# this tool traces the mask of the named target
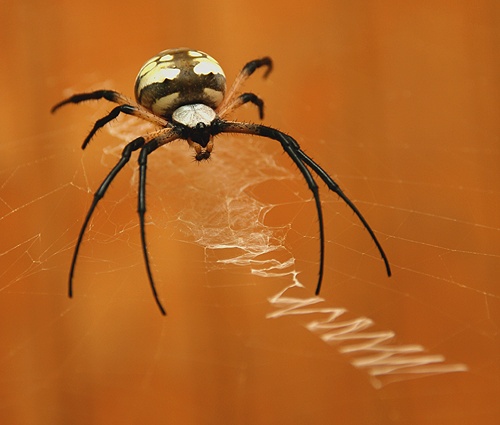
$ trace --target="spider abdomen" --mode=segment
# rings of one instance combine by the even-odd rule
[[[192,104],[203,104],[213,109],[219,105],[224,97],[226,88],[226,80],[224,72],[216,60],[204,52],[185,48],[164,50],[146,62],[140,70],[135,82],[135,95],[138,103],[159,116],[170,118],[173,112],[181,106]]]

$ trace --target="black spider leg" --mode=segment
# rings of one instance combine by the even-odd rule
[[[253,134],[279,141],[285,151],[295,163],[305,178],[308,185],[314,196],[318,215],[318,220],[320,236],[320,266],[318,282],[315,293],[318,295],[321,288],[324,266],[324,235],[322,209],[319,197],[318,187],[315,181],[306,165],[310,167],[327,185],[329,189],[335,193],[348,205],[358,218],[369,233],[372,239],[377,247],[384,262],[388,276],[391,276],[390,266],[386,255],[382,247],[368,223],[357,208],[343,192],[335,181],[315,162],[303,152],[296,140],[276,129],[262,125],[226,121],[222,121],[218,124],[223,132],[229,132]]]
[[[98,90],[93,92],[76,94],[56,104],[51,110],[52,114],[58,109],[63,106],[70,103],[77,104],[84,101],[94,100],[105,99],[111,102],[124,104],[129,103],[129,100],[119,93],[115,91],[109,90]]]
[[[124,105],[120,105],[112,109],[107,115],[100,119],[96,121],[92,129],[87,136],[84,141],[82,145],[82,149],[85,149],[88,144],[97,132],[100,129],[113,120],[117,118],[120,113],[124,113],[130,115],[134,115],[138,109],[130,105],[126,104]]]
[[[223,110],[221,112],[220,116],[221,118],[225,116],[235,109],[247,103],[251,103],[258,107],[259,117],[262,120],[264,117],[264,104],[263,100],[253,93],[246,92],[240,95]]]
[[[308,166],[324,181],[328,188],[338,195],[350,208],[355,214],[368,232],[376,246],[385,264],[387,275],[391,277],[391,269],[386,255],[375,234],[366,220],[354,203],[346,196],[339,186],[315,161],[302,151],[297,141],[290,136],[282,133],[277,130],[263,126],[262,125],[264,134],[270,130],[270,133],[276,133],[282,137],[286,142],[286,144],[280,141],[286,152],[293,151],[298,157],[300,162],[304,163]],[[321,281],[320,279],[316,291],[316,295],[318,295],[321,288]],[[311,187],[309,180],[308,182],[310,189]],[[290,146],[287,150],[286,145]],[[320,249],[324,250],[323,245]],[[321,229],[321,222],[320,224],[320,231]]]
[[[172,131],[160,130],[154,134],[161,134],[152,137],[150,141],[146,142],[146,137],[140,137],[127,144],[123,150],[121,158],[106,177],[94,195],[93,201],[88,211],[78,237],[74,252],[70,269],[69,282],[69,296],[72,297],[73,289],[73,279],[75,267],[83,237],[97,205],[105,194],[111,183],[125,165],[129,162],[132,152],[141,149],[139,160],[140,167],[139,194],[138,196],[141,240],[147,271],[154,298],[162,314],[166,316],[166,312],[161,303],[155,287],[151,272],[145,236],[145,228],[144,217],[146,209],[145,205],[145,193],[146,159],[147,155],[162,145],[170,142],[179,138],[179,133]]]
[[[263,100],[259,98],[259,97],[252,93],[244,93],[239,96],[239,99],[241,99],[241,104],[244,104],[249,102],[252,103],[257,106],[259,113],[259,118],[262,120],[264,117],[264,104]]]
[[[245,64],[241,72],[249,76],[253,74],[258,68],[265,66],[268,67],[264,73],[263,78],[267,78],[273,68],[272,58],[266,56],[262,58],[250,61]]]
[[[159,138],[155,138],[143,146],[140,152],[138,160],[139,166],[139,178],[138,201],[138,211],[140,226],[140,231],[143,254],[148,277],[155,300],[162,314],[166,316],[166,312],[159,299],[154,282],[147,248],[145,226],[146,200],[146,183],[147,161],[148,154],[150,154],[166,142],[161,143]],[[175,138],[179,138],[176,135]]]
[[[325,253],[325,238],[323,214],[319,192],[319,188],[311,173],[301,160],[300,156],[296,150],[300,150],[298,143],[294,139],[279,131],[262,125],[260,134],[265,137],[270,137],[280,142],[284,150],[298,167],[305,179],[309,188],[313,194],[314,199],[317,212],[320,240],[320,262],[318,276],[318,281],[315,294],[319,295],[322,283],[324,273]]]
[[[109,90],[98,90],[93,92],[76,94],[56,104],[51,110],[52,114],[61,107],[68,104],[77,104],[84,101],[105,99],[112,102],[120,104],[112,110],[104,117],[96,121],[92,129],[82,144],[82,149],[85,149],[88,144],[97,131],[113,120],[117,118],[120,113],[131,115],[152,123],[163,128],[168,124],[166,120],[153,114],[139,105],[133,106],[131,100],[117,92]]]
[[[118,162],[108,174],[94,194],[94,197],[83,223],[79,234],[73,255],[69,275],[69,287],[68,291],[69,297],[72,297],[73,291],[73,280],[76,263],[83,238],[91,218],[99,202],[103,197],[112,182],[121,170],[129,161],[133,152],[139,149],[144,145],[145,141],[144,137],[139,137],[126,145],[123,150],[120,160]]]
[[[298,149],[297,152],[301,159],[324,181],[328,188],[338,195],[349,207],[355,214],[368,232],[376,246],[384,262],[387,274],[390,277],[392,273],[388,259],[383,249],[374,232],[364,217],[355,205],[344,193],[338,185],[319,165],[300,149],[297,144]]]
[[[226,94],[222,102],[217,109],[218,114],[222,117],[245,102],[240,102],[236,94],[244,82],[258,69],[262,67],[267,67],[262,78],[267,78],[273,68],[273,64],[270,57],[264,57],[259,59],[253,60],[245,64]],[[256,96],[252,94],[244,94],[245,95]]]
[[[320,259],[317,288],[315,292],[317,296],[320,292],[324,271],[325,245],[324,221],[318,186],[309,170],[302,161],[297,151],[299,147],[298,143],[291,137],[275,129],[262,125],[226,121],[222,121],[218,124],[223,132],[232,132],[248,134],[253,134],[279,141],[284,150],[296,165],[304,177],[313,195],[317,212],[320,238]]]
[[[264,119],[264,102],[261,98],[256,95],[252,93],[244,93],[239,96],[240,100],[241,98],[241,103],[242,105],[249,102],[254,104],[258,108],[259,112],[259,117],[261,120]]]

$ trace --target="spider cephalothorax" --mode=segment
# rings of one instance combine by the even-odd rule
[[[135,92],[137,103],[115,91],[105,90],[76,94],[54,106],[52,112],[67,104],[91,100],[105,99],[118,105],[104,117],[98,120],[82,144],[83,150],[97,131],[122,113],[135,116],[156,125],[157,130],[135,139],[125,146],[120,159],[101,184],[86,215],[78,237],[70,268],[69,283],[69,295],[72,296],[74,271],[83,237],[96,206],[105,194],[110,184],[129,160],[133,151],[140,150],[138,161],[139,171],[138,210],[142,248],[148,277],[155,300],[161,312],[165,312],[156,290],[151,270],[145,232],[146,192],[146,173],[148,156],[159,147],[178,139],[184,139],[195,151],[195,159],[199,161],[208,159],[212,152],[214,136],[221,133],[239,133],[256,135],[278,141],[303,175],[314,198],[317,212],[320,238],[320,257],[319,272],[316,294],[320,292],[324,267],[325,240],[323,216],[318,187],[311,171],[315,174],[352,209],[372,238],[385,264],[387,275],[391,274],[387,258],[373,231],[358,209],[328,174],[319,165],[303,152],[296,140],[279,130],[259,124],[231,121],[223,119],[233,110],[248,102],[253,103],[258,109],[260,118],[263,119],[263,101],[253,93],[238,93],[242,84],[257,68],[266,67],[265,78],[272,69],[272,60],[267,57],[251,61],[246,64],[226,94],[226,76],[217,61],[204,52],[185,48],[162,51],[143,65],[136,79]]]

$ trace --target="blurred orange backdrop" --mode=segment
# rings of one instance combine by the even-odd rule
[[[500,254],[499,198],[500,8],[497,1],[349,1],[314,0],[309,2],[227,1],[127,1],[49,2],[3,1],[0,29],[2,48],[0,88],[0,271],[0,422],[7,424],[277,424],[458,424],[498,424],[500,391],[499,292],[497,282]],[[206,51],[220,61],[230,82],[246,61],[269,54],[276,66],[267,81],[256,73],[245,88],[266,100],[265,123],[291,134],[335,178],[368,219],[390,258],[394,276],[388,280],[373,244],[349,209],[321,184],[327,235],[327,265],[319,309],[345,309],[344,320],[366,318],[374,322],[370,331],[395,333],[387,346],[421,346],[425,355],[443,365],[441,373],[385,373],[380,381],[354,361],[364,352],[346,353],[345,344],[324,342],[311,324],[325,319],[320,311],[272,318],[280,306],[268,301],[294,282],[292,273],[270,278],[257,275],[255,263],[242,266],[220,262],[237,256],[240,248],[217,250],[199,235],[217,232],[221,204],[233,213],[244,191],[242,218],[271,229],[284,246],[255,259],[291,260],[303,287],[284,292],[302,299],[313,298],[318,261],[317,220],[310,193],[300,174],[275,142],[240,136],[220,136],[209,164],[195,164],[185,143],[178,142],[151,156],[148,183],[148,240],[160,295],[169,313],[163,318],[152,301],[142,260],[136,214],[136,158],[117,178],[96,213],[83,244],[75,278],[75,298],[67,299],[67,274],[76,238],[93,192],[116,161],[125,140],[140,131],[137,122],[123,119],[109,131],[102,130],[83,153],[79,146],[94,122],[111,107],[103,102],[68,107],[51,116],[50,107],[71,93],[109,87],[132,97],[135,76],[144,62],[161,50],[183,46]],[[235,113],[235,118],[256,122],[256,112],[250,107]],[[248,244],[262,232],[254,230],[242,244]],[[260,169],[271,177],[259,180]],[[254,219],[250,206],[258,202]]]

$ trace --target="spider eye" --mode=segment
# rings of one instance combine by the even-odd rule
[[[185,48],[164,50],[143,65],[136,79],[135,88],[135,95],[138,103],[157,115],[169,119],[174,111],[180,106],[194,104],[203,104],[214,109],[221,103],[226,91],[226,80],[224,72],[216,60],[204,52]]]

